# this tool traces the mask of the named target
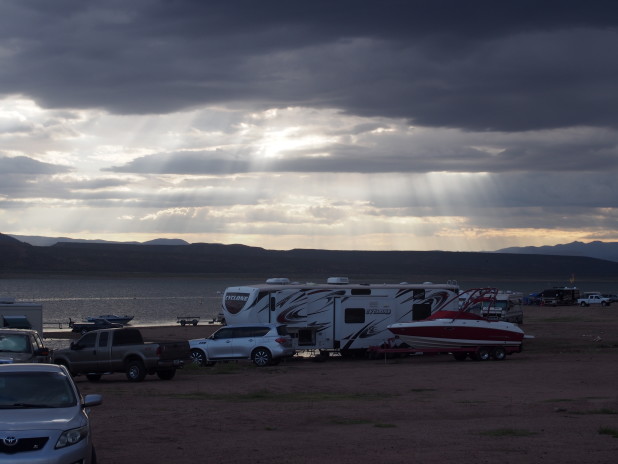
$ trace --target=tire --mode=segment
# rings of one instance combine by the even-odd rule
[[[587,306],[585,302],[581,302],[580,306],[583,307]]]
[[[491,353],[489,349],[485,347],[482,347],[478,349],[477,353],[477,357],[479,361],[485,361],[490,359],[491,355]]]
[[[193,364],[197,365],[201,367],[207,365],[207,359],[205,354],[202,350],[194,348],[191,352],[190,356],[193,363]]]
[[[467,354],[466,352],[455,352],[454,351],[453,356],[456,361],[465,361]]]
[[[256,366],[261,367],[266,366],[270,364],[272,360],[272,356],[269,350],[265,348],[258,348],[253,351],[252,356],[252,360]]]
[[[497,347],[492,350],[492,357],[493,359],[498,361],[502,361],[506,359],[506,350],[501,347]]]
[[[602,301],[601,304],[601,306],[607,306],[610,304],[604,301]]]
[[[134,382],[139,382],[143,381],[147,373],[145,368],[142,362],[138,360],[128,361],[126,368],[126,376],[129,381]]]
[[[174,377],[176,373],[176,369],[170,369],[172,370],[157,371],[157,376],[162,380],[172,380]]]
[[[193,320],[192,323],[193,326],[197,326],[198,322],[197,320]]]
[[[86,377],[90,382],[97,382],[101,379],[102,375],[100,374],[87,374]]]

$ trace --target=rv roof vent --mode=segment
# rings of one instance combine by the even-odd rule
[[[330,277],[326,280],[328,284],[335,284],[340,285],[349,284],[349,278],[347,277]]]
[[[291,283],[289,282],[291,281],[287,278],[270,278],[266,280],[267,285],[268,284],[272,284],[283,285]]]

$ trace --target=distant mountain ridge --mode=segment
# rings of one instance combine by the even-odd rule
[[[618,242],[607,242],[595,241],[587,243],[576,241],[571,243],[552,246],[542,246],[536,247],[532,246],[520,247],[513,247],[497,250],[496,252],[501,253],[534,254],[572,256],[584,256],[618,262]]]
[[[59,242],[51,246],[34,246],[0,233],[0,273],[15,274],[31,273],[80,275],[94,274],[117,275],[138,275],[142,274],[163,275],[177,274],[214,276],[227,274],[272,277],[309,278],[314,276],[380,276],[390,279],[443,282],[447,280],[540,281],[565,285],[573,274],[580,281],[618,281],[618,262],[586,257],[511,253],[423,251],[343,251],[304,249],[281,251],[248,246],[199,243],[175,245],[104,243]]]
[[[22,242],[30,244],[34,246],[52,246],[58,243],[86,243],[109,244],[162,245],[188,245],[189,243],[181,239],[169,239],[161,238],[143,242],[130,241],[128,242],[121,242],[109,241],[98,239],[91,240],[87,239],[76,239],[64,237],[27,236],[19,235],[8,235]]]

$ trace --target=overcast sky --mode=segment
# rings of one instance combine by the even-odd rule
[[[574,241],[618,241],[618,1],[450,1],[326,0],[297,1],[99,0],[0,0],[0,232],[7,234],[56,236],[123,241],[178,237],[192,243],[239,243],[273,249],[310,248],[380,250],[494,250],[508,246],[549,245]]]

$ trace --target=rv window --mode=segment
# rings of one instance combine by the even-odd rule
[[[364,289],[351,289],[351,294],[354,295],[371,295],[371,289],[366,289],[362,288]]]
[[[412,320],[421,320],[425,319],[431,315],[431,303],[425,303],[421,304],[414,304],[412,311]]]
[[[345,323],[365,323],[365,308],[346,308],[345,311],[345,318],[344,316]]]

